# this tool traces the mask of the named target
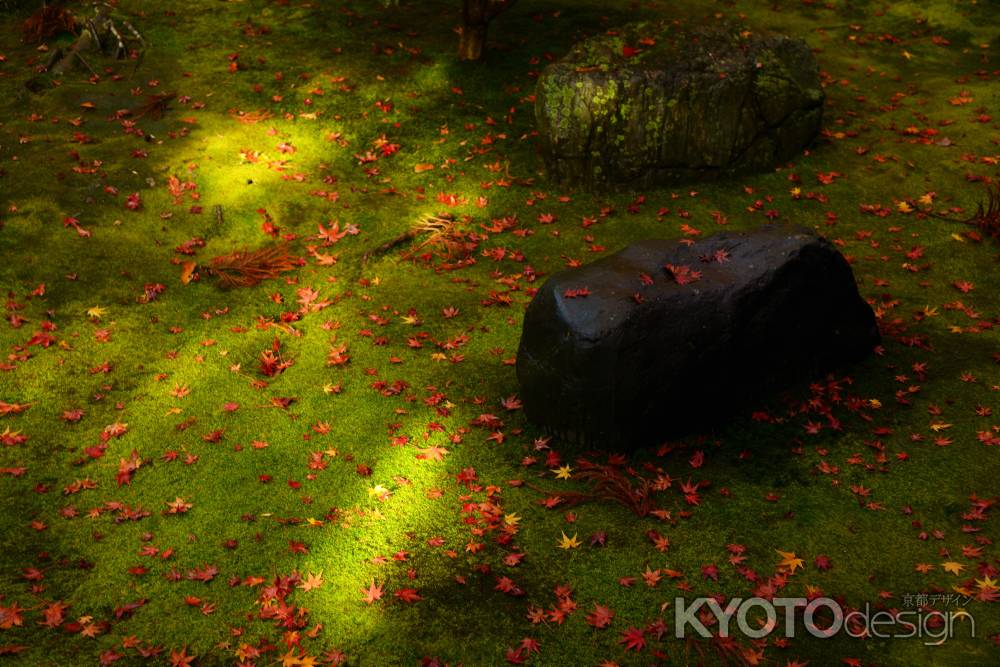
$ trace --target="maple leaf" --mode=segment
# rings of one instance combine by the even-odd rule
[[[410,588],[403,588],[394,593],[395,597],[407,603],[412,603],[424,599],[419,594],[416,589]]]
[[[501,404],[506,410],[513,411],[522,408],[522,403],[520,399],[516,396],[511,396],[501,400]]]
[[[565,532],[562,532],[562,537],[558,544],[559,548],[568,550],[569,549],[574,549],[579,547],[581,543],[577,538],[577,533],[571,538],[566,535]]]
[[[209,564],[201,567],[197,567],[187,572],[186,576],[187,580],[206,582],[212,581],[219,572],[218,567]]]
[[[350,360],[350,356],[347,353],[347,343],[335,343],[328,353],[327,364],[329,366],[338,366],[346,364]]]
[[[306,578],[298,584],[298,588],[306,592],[320,588],[324,582],[322,576],[322,571],[314,574],[312,573],[308,574]]]
[[[197,656],[187,654],[187,647],[185,646],[179,652],[172,649],[170,656],[170,667],[192,667],[193,662]]]
[[[646,534],[657,550],[661,552],[665,552],[669,550],[670,546],[670,541],[668,537],[664,536],[655,530],[649,530]]]
[[[27,410],[32,405],[29,403],[22,404],[12,403],[8,403],[0,400],[0,416],[4,416],[14,414],[19,414]]]
[[[102,652],[99,656],[99,664],[103,667],[108,667],[125,656],[118,653],[113,649],[109,649]]]
[[[377,586],[373,578],[368,588],[361,588],[363,595],[362,599],[365,603],[370,605],[376,601],[381,599],[383,595],[383,585],[378,585]]]
[[[183,514],[193,507],[192,503],[186,502],[182,497],[178,497],[174,500],[167,503],[167,508],[164,512],[164,514]]]
[[[943,569],[947,572],[957,575],[961,574],[964,571],[965,567],[963,564],[957,562],[949,561],[947,562],[943,562],[942,565]]]
[[[782,558],[778,565],[779,569],[790,573],[794,573],[796,569],[804,567],[804,563],[803,559],[796,557],[795,552],[784,552],[780,550],[776,550],[777,552]]]
[[[656,587],[662,577],[659,569],[652,569],[647,565],[645,570],[642,575],[644,581],[648,587]]]
[[[520,648],[508,647],[505,652],[505,660],[510,664],[518,665],[525,664],[528,655]]]
[[[573,476],[571,474],[572,469],[569,465],[565,465],[555,469],[549,471],[555,474],[556,479],[569,479]]]
[[[43,612],[44,619],[42,622],[43,625],[50,628],[57,628],[64,622],[65,612],[69,606],[61,601],[56,601],[46,606]]]
[[[645,647],[646,643],[643,630],[639,628],[629,627],[623,634],[618,643],[625,645],[625,651],[632,650],[639,652]]]
[[[446,455],[450,452],[447,448],[434,445],[420,449],[415,456],[419,460],[423,460],[442,461],[445,455]]]
[[[586,616],[586,622],[593,627],[600,629],[607,627],[612,621],[616,613],[609,608],[595,603],[593,611]]]
[[[129,459],[120,459],[119,467],[116,478],[119,487],[131,483],[133,473],[139,469],[143,465],[143,461],[136,450],[133,450]]]
[[[998,581],[987,576],[984,576],[981,580],[979,579],[975,580],[975,584],[980,590],[995,589],[1000,588],[1000,585],[998,585]]]

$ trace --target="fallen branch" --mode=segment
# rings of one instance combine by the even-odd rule
[[[1000,242],[1000,180],[985,185],[986,191],[986,199],[978,201],[976,214],[964,219],[956,219],[946,214],[930,212],[931,217],[972,226],[983,235]]]
[[[380,257],[390,252],[396,248],[414,240],[419,233],[417,229],[410,229],[376,248],[366,251],[362,257],[362,264],[365,265],[373,257]]]
[[[378,247],[365,252],[362,257],[362,265],[366,264],[373,257],[380,257],[403,245],[410,243],[423,233],[428,236],[418,247],[434,246],[450,257],[461,251],[465,237],[465,233],[456,228],[456,219],[448,213],[441,215],[429,215],[422,218],[410,229]]]
[[[985,203],[981,201],[978,204],[977,213],[968,220],[963,222],[974,225],[983,234],[995,240],[1000,240],[1000,181],[996,181],[991,185],[987,185],[987,198]]]
[[[169,103],[176,98],[176,93],[148,95],[146,102],[129,111],[130,118],[137,119],[147,116],[153,119],[160,119],[169,108]]]
[[[618,503],[640,517],[645,517],[657,510],[652,497],[653,488],[649,480],[640,477],[634,487],[626,475],[612,466],[598,465],[577,473],[576,478],[590,484],[591,492],[563,491],[550,491],[526,482],[525,486],[548,496],[558,496],[570,507],[590,501],[610,501]]]
[[[285,243],[252,251],[244,249],[225,255],[213,258],[206,269],[207,273],[217,278],[221,287],[226,288],[254,286],[265,280],[276,278],[283,273],[296,269],[298,265],[297,259],[290,254]]]

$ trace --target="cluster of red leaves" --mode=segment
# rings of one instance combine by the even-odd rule
[[[281,344],[280,340],[277,336],[273,339],[271,347],[262,351],[260,355],[259,362],[260,372],[265,376],[270,378],[282,373],[294,364],[294,359],[288,358],[284,358],[281,354]]]

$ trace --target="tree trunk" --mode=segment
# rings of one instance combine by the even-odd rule
[[[477,60],[481,59],[485,51],[489,24],[492,19],[515,4],[516,0],[462,0],[462,25],[460,29],[459,57],[463,60]]]
[[[479,60],[482,56],[485,49],[488,29],[488,24],[480,24],[478,25],[463,25],[460,30],[459,53],[460,60]]]

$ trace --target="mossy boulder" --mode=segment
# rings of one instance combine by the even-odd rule
[[[563,185],[597,188],[618,185],[643,186],[700,179],[746,171],[767,170],[798,155],[815,138],[820,128],[824,99],[816,60],[805,41],[777,34],[718,27],[685,30],[671,23],[638,23],[579,43],[565,58],[546,67],[536,87],[536,115],[542,151],[550,178]]]

